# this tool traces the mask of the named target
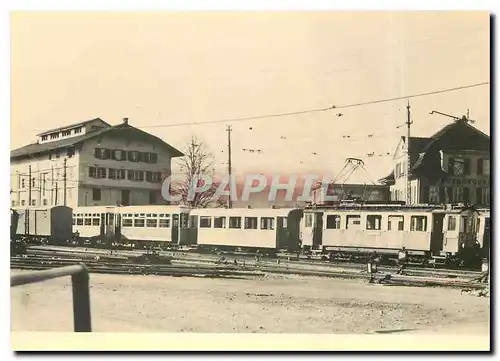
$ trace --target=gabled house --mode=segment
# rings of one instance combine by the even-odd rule
[[[411,187],[410,204],[434,203],[432,204],[468,202],[476,205],[489,206],[490,202],[490,137],[471,125],[466,119],[459,119],[446,126],[429,138],[410,137],[410,181]],[[391,200],[406,201],[406,137],[402,137],[393,155],[393,169],[391,173],[380,181],[390,186]]]

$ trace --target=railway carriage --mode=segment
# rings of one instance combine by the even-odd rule
[[[264,254],[274,254],[279,250],[296,251],[299,247],[299,227],[302,210],[298,209],[231,209],[217,208],[215,209],[196,209],[191,212],[192,225],[196,225],[196,242],[199,249],[237,250],[254,252],[258,250]]]
[[[181,245],[189,244],[191,238],[189,232],[188,226],[189,208],[180,206],[156,205],[149,205],[145,206],[125,206],[81,207],[75,210],[74,220],[75,230],[78,234],[79,241],[89,241],[93,243],[110,243],[116,246],[128,246],[133,248],[158,247],[165,249]]]
[[[474,253],[476,242],[475,227],[478,212],[471,208],[447,209],[437,206],[366,205],[341,205],[320,208],[310,207],[304,211],[304,217],[301,223],[303,249],[308,250],[320,250],[332,256],[352,258],[374,254],[382,258],[388,258],[405,249],[411,261],[426,263],[430,259],[450,261],[457,258],[463,259]]]
[[[16,207],[11,210],[17,214],[17,221],[16,230],[12,229],[11,233],[15,233],[15,238],[30,243],[44,243],[63,244],[72,239],[72,208],[64,206],[51,206],[47,207]]]

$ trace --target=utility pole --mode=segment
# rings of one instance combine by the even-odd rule
[[[231,160],[231,132],[232,130],[231,125],[228,125],[226,129],[228,133],[228,167],[229,185],[229,189],[228,208],[231,209],[232,207],[232,199],[231,195],[232,191],[231,186],[232,167]]]
[[[410,104],[408,100],[407,109],[407,137],[406,152],[407,157],[406,162],[406,203],[408,206],[411,202],[411,193],[410,172],[411,166],[410,159],[411,161],[410,152],[410,131],[412,122],[411,119]]]
[[[29,171],[28,178],[29,176],[28,183],[28,189],[29,187],[28,196],[28,206],[31,206],[32,187],[31,172],[31,165],[29,165]]]
[[[63,169],[63,182],[64,192],[63,196],[64,206],[67,206],[67,158],[64,158]]]

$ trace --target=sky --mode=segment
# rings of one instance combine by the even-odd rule
[[[118,124],[126,116],[130,124],[152,133],[181,151],[192,134],[203,141],[215,158],[217,172],[226,172],[227,163],[227,125],[232,124],[232,163],[235,174],[254,172],[269,174],[324,173],[339,174],[347,157],[362,158],[371,180],[375,180],[390,173],[392,155],[401,136],[406,135],[407,99],[327,111],[234,122],[201,123],[228,119],[303,111],[431,92],[490,81],[490,21],[488,12],[442,12],[379,12],[171,13],[12,13],[11,18],[11,149],[33,142],[40,131],[98,117],[112,124]],[[430,136],[453,119],[428,113],[433,109],[459,117],[469,111],[475,127],[490,135],[490,86],[486,85],[411,99],[412,136]],[[358,182],[365,177],[356,173],[348,182]],[[173,126],[181,123],[199,123],[187,126]],[[242,149],[258,149],[262,152],[249,152]]]

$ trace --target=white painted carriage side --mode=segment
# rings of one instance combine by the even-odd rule
[[[199,209],[191,211],[191,216],[195,216],[198,218],[197,241],[198,245],[204,245],[233,247],[264,248],[274,249],[278,248],[278,240],[277,236],[278,228],[278,217],[286,218],[294,209],[229,209],[218,208],[214,209]],[[249,229],[245,228],[245,218],[251,218],[256,219],[256,229]],[[230,228],[231,217],[240,219],[238,228]],[[223,228],[215,228],[216,219],[224,218]],[[267,219],[272,219],[273,225],[272,229],[266,229],[268,225]],[[209,219],[210,227],[203,227],[203,221]],[[263,224],[262,218],[266,219]]]

